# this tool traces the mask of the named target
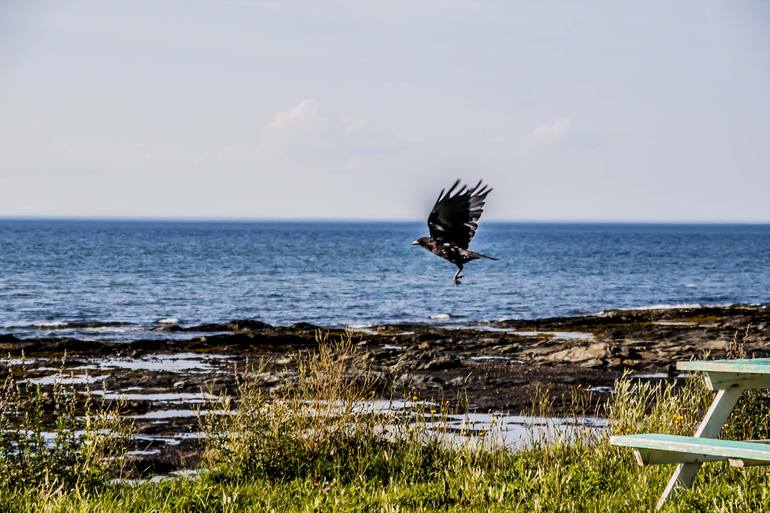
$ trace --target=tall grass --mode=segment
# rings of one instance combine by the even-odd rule
[[[725,427],[723,437],[732,439],[755,440],[770,440],[770,390],[766,389],[745,390],[734,409],[732,416]],[[745,358],[750,357],[746,349],[746,342],[753,326],[748,325],[743,333],[736,332],[727,350],[727,358]]]
[[[0,385],[0,489],[9,490],[37,489],[46,493],[79,489],[92,489],[104,484],[111,478],[120,477],[126,461],[126,450],[132,430],[132,425],[120,417],[117,408],[95,399],[87,388],[82,394],[75,387],[57,380],[48,391],[26,379],[9,376]]]
[[[381,481],[429,479],[444,470],[456,454],[443,448],[438,437],[427,437],[424,425],[414,422],[427,416],[445,418],[446,406],[425,406],[412,398],[412,409],[401,413],[373,408],[375,380],[363,353],[357,350],[351,334],[334,341],[319,333],[318,351],[297,355],[298,375],[294,385],[277,398],[268,397],[260,386],[267,362],[263,362],[241,374],[237,387],[237,407],[231,398],[224,398],[207,409],[218,412],[204,417],[207,444],[206,463],[215,478],[241,481],[258,477],[276,481],[307,479],[323,482],[333,481],[346,483],[373,480]]]

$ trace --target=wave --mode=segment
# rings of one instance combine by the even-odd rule
[[[729,308],[737,306],[759,307],[763,305],[759,304],[746,304],[740,305],[733,303],[673,303],[671,304],[658,304],[639,306],[619,307],[602,310],[591,315],[598,316],[610,316],[617,312],[644,311],[658,311],[688,309],[713,308]]]
[[[84,329],[92,329],[107,328],[116,329],[133,326],[131,323],[116,321],[33,321],[31,322],[13,322],[4,324],[4,328],[35,329],[47,330]]]
[[[686,309],[694,309],[703,308],[707,306],[716,306],[727,307],[732,306],[732,304],[712,305],[707,305],[700,303],[679,303],[677,304],[657,304],[638,307],[620,308],[620,310],[663,310]]]

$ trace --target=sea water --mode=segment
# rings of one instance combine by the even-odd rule
[[[471,249],[500,259],[473,261],[466,266],[461,286],[452,282],[455,266],[409,243],[428,232],[425,222],[277,222],[44,220],[0,220],[0,332],[28,336],[73,336],[81,338],[129,339],[170,336],[152,329],[169,324],[191,325],[237,319],[257,319],[280,326],[302,321],[324,326],[367,326],[385,323],[471,324],[502,319],[588,314],[610,309],[705,304],[770,303],[770,225],[642,224],[561,224],[482,221]]]

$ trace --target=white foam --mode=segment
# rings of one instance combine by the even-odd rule
[[[26,327],[54,328],[56,328],[68,326],[69,323],[62,321],[51,321],[49,322],[37,322],[28,324]]]
[[[178,318],[174,317],[170,317],[166,318],[162,318],[157,321],[158,324],[171,325],[177,324],[180,322]]]
[[[144,329],[140,327],[132,326],[134,327],[126,326],[93,326],[95,327],[71,328],[74,330],[83,332],[88,333],[122,333],[137,332],[144,331]]]
[[[721,304],[705,305],[698,303],[682,303],[678,304],[659,304],[631,307],[619,307],[606,310],[602,310],[591,315],[602,317],[614,315],[616,312],[637,311],[672,310],[681,309],[693,309],[702,308],[706,306],[717,307],[725,307],[734,306],[731,304]]]
[[[635,308],[628,308],[628,310],[661,310],[684,309],[693,309],[702,308],[704,305],[697,303],[682,303],[678,304],[659,304],[646,306]]]
[[[439,314],[435,314],[430,316],[431,321],[432,320],[447,320],[451,319],[451,314],[446,313],[443,313]]]

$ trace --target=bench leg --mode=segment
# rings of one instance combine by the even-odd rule
[[[740,388],[720,389],[696,432],[695,437],[714,438],[718,437],[725,422],[740,396],[742,391]],[[702,463],[686,463],[678,465],[657,504],[657,509],[661,508],[667,499],[680,487],[690,488]]]

